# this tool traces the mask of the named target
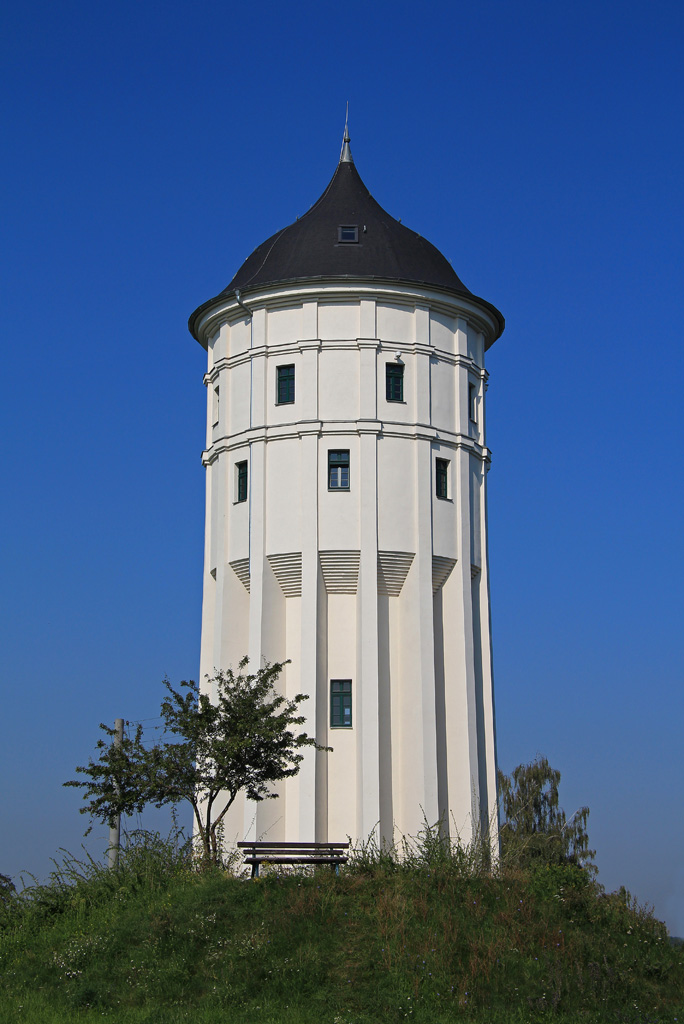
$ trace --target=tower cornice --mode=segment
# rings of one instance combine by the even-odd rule
[[[207,349],[210,336],[226,323],[231,324],[245,320],[245,304],[254,312],[260,309],[281,309],[289,305],[296,306],[305,301],[350,301],[364,298],[368,299],[398,301],[419,308],[428,309],[464,319],[485,336],[485,349],[490,347],[504,331],[504,320],[498,310],[484,299],[435,288],[422,288],[414,284],[380,279],[351,279],[343,282],[333,279],[310,279],[241,292],[239,303],[235,295],[220,296],[196,312],[190,320],[190,329],[196,339]]]
[[[217,359],[202,379],[205,386],[216,381],[223,370],[230,370],[260,358],[282,358],[304,351],[361,350],[365,349],[394,355],[398,343],[376,339],[318,340],[297,341],[272,345],[263,345]],[[404,355],[425,355],[456,367],[464,367],[484,381],[488,381],[488,372],[470,356],[460,353],[453,353],[441,348],[420,342],[411,342],[401,341],[401,350]]]
[[[239,450],[256,443],[271,443],[313,435],[320,438],[326,437],[371,435],[406,439],[414,441],[422,440],[453,450],[463,449],[481,461],[489,461],[491,457],[490,450],[469,435],[450,432],[424,424],[410,424],[361,418],[356,420],[298,421],[291,423],[256,427],[237,433],[216,438],[210,447],[202,452],[202,463],[206,466],[211,465],[222,453]]]

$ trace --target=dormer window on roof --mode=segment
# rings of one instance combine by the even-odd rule
[[[358,225],[340,225],[338,228],[338,243],[358,243]]]

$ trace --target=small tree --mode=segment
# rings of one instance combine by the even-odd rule
[[[182,681],[178,691],[165,679],[167,694],[160,707],[165,733],[178,738],[164,739],[150,748],[144,745],[141,726],[118,746],[114,741],[114,730],[101,723],[100,727],[110,739],[98,741],[99,758],[75,769],[88,780],[71,780],[63,785],[85,788],[83,812],[111,826],[118,815],[139,812],[149,803],[157,807],[187,801],[192,805],[204,866],[220,861],[219,837],[220,825],[239,792],[244,791],[249,798],[257,801],[278,797],[271,785],[298,773],[305,745],[328,751],[305,733],[296,731],[305,721],[298,708],[307,695],[299,694],[290,700],[275,691],[275,683],[285,663],[270,664],[252,674],[246,674],[247,658],[241,661],[236,675],[232,670],[220,671],[210,680],[215,694],[211,700],[194,681]]]
[[[574,864],[594,874],[596,869],[592,862],[596,852],[589,848],[587,829],[589,807],[580,807],[567,821],[565,813],[559,806],[558,789],[561,777],[560,770],[551,768],[546,758],[538,756],[532,763],[519,765],[509,777],[499,771],[498,780],[503,822],[500,831],[503,863],[522,867],[538,864]]]

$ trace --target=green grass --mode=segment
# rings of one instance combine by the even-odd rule
[[[607,895],[578,868],[554,867],[493,877],[462,858],[433,853],[409,859],[405,866],[366,851],[356,865],[336,877],[327,869],[308,875],[269,875],[252,883],[219,871],[197,874],[181,850],[150,836],[124,854],[119,872],[67,859],[48,882],[0,905],[0,1022],[48,1024],[109,1019],[121,1024],[259,1024],[373,1024],[411,1021],[423,1024],[462,1021],[502,1024],[558,1022],[684,1023],[684,948],[669,944],[664,926],[632,902],[626,892]]]

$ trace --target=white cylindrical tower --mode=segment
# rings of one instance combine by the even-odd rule
[[[503,331],[503,317],[492,305],[470,293],[435,246],[388,215],[369,194],[355,167],[346,134],[339,165],[324,194],[305,215],[257,247],[222,293],[199,307],[189,320],[190,332],[208,351],[206,534],[201,659],[202,680],[248,656],[252,665],[291,659],[280,681],[287,696],[306,693],[307,730],[333,753],[307,751],[299,774],[279,788],[279,800],[235,803],[227,820],[226,840],[261,837],[276,840],[396,839],[398,834],[415,835],[425,818],[468,840],[473,829],[496,819],[496,766],[486,522],[485,351]]]

